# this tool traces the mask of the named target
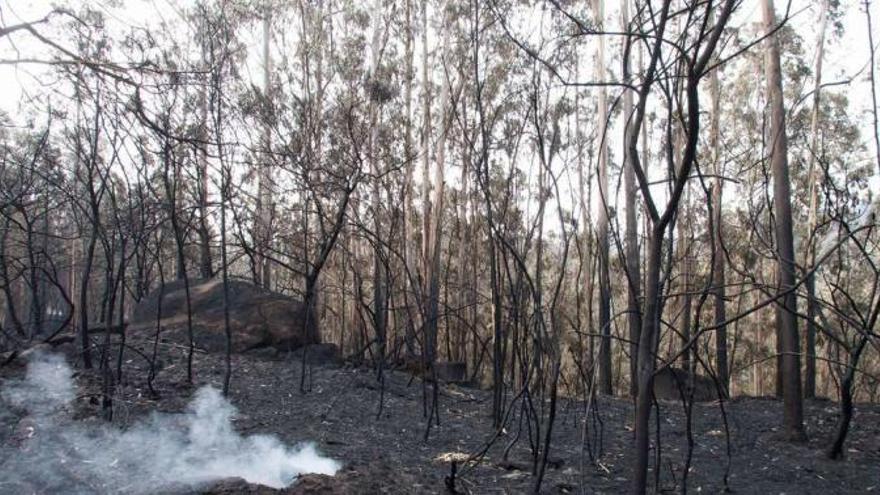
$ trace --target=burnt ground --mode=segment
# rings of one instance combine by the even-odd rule
[[[230,398],[240,412],[234,424],[242,434],[271,433],[289,444],[314,440],[321,452],[342,462],[345,467],[334,477],[307,475],[284,493],[445,493],[444,479],[450,472],[449,458],[479,451],[491,437],[491,392],[456,386],[442,387],[440,397],[440,426],[432,428],[428,442],[423,440],[426,423],[423,414],[421,381],[397,370],[386,374],[383,412],[377,417],[380,395],[375,370],[348,366],[313,366],[311,373],[311,392],[300,393],[301,361],[257,354],[232,356],[234,370]],[[688,483],[690,492],[723,492],[725,472],[729,469],[727,488],[734,493],[849,493],[880,492],[880,405],[857,404],[844,462],[827,460],[822,452],[833,432],[837,416],[836,404],[823,399],[806,403],[808,443],[792,445],[777,438],[782,412],[779,400],[743,398],[724,403],[730,431],[730,459],[728,468],[727,444],[718,402],[694,405],[694,456]],[[599,398],[597,419],[601,420],[601,456],[591,462],[582,449],[582,402],[562,399],[554,430],[549,465],[542,488],[543,493],[619,493],[628,491],[631,472],[632,406],[625,398]],[[124,426],[151,411],[182,412],[195,388],[180,385],[186,373],[183,349],[170,347],[154,385],[161,398],[149,399],[145,386],[142,360],[132,353],[127,357],[127,382],[122,385],[115,403],[115,420]],[[456,486],[463,493],[524,493],[533,490],[528,432],[524,429],[505,462],[503,449],[517,435],[516,419],[477,464],[459,468]],[[660,491],[679,491],[686,447],[685,419],[680,403],[662,403]],[[195,356],[196,385],[222,386],[224,356],[200,353]],[[78,372],[78,415],[85,417],[100,414],[97,396],[100,389],[94,376]],[[226,479],[199,493],[273,493],[277,491]],[[7,368],[1,374],[17,373]]]

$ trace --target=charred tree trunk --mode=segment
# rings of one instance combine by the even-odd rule
[[[671,193],[662,214],[657,208],[651,197],[646,175],[639,165],[637,146],[639,129],[645,116],[647,96],[650,92],[661,53],[663,36],[667,26],[671,5],[670,1],[664,2],[655,31],[656,38],[652,43],[650,60],[644,75],[645,80],[639,91],[639,102],[633,125],[626,139],[629,152],[636,167],[640,186],[652,225],[649,234],[646,264],[645,297],[642,331],[640,336],[638,356],[639,385],[636,401],[634,456],[635,460],[632,493],[645,493],[647,488],[650,436],[649,420],[651,415],[656,356],[663,296],[660,275],[664,240],[669,224],[676,212],[697,155],[697,146],[700,127],[700,104],[698,87],[735,5],[736,0],[727,0],[718,7],[720,11],[716,22],[707,36],[694,46],[694,55],[687,60],[682,116],[686,131],[686,138],[679,169],[675,175]]]
[[[190,284],[186,263],[185,250],[185,234],[180,223],[178,208],[178,189],[180,180],[170,136],[171,129],[170,124],[170,115],[166,114],[164,121],[163,168],[163,176],[165,193],[169,218],[175,242],[177,280],[183,280],[187,315],[187,336],[188,342],[187,365],[187,383],[193,384],[192,365],[195,346],[194,341]]]
[[[12,327],[18,337],[24,337],[25,333],[16,308],[17,299],[13,293],[13,280],[9,273],[8,264],[5,260],[8,259],[7,237],[11,227],[12,222],[10,217],[6,217],[0,235],[0,256],[4,261],[0,265],[0,282],[2,282],[5,302],[5,315],[12,324]]]
[[[89,331],[88,298],[89,284],[97,241],[97,226],[94,226],[92,230],[84,256],[84,262],[80,285],[79,303],[80,309],[80,330],[79,334],[83,364],[86,369],[92,369],[91,350]]]
[[[783,367],[782,372],[782,389],[784,404],[783,424],[786,436],[791,440],[800,441],[806,439],[803,424],[803,406],[801,384],[800,353],[797,323],[797,310],[794,247],[789,170],[787,155],[788,150],[785,123],[785,113],[782,90],[782,79],[778,41],[775,35],[771,33],[776,24],[773,0],[762,0],[762,7],[765,31],[770,35],[766,41],[765,60],[771,119],[771,165],[774,181],[774,206],[776,218],[775,232],[776,236],[778,285],[777,290],[781,298],[776,307]]]
[[[866,333],[860,337],[859,342],[849,355],[849,362],[845,374],[841,377],[840,392],[840,402],[839,406],[840,414],[838,421],[835,437],[826,455],[831,459],[839,459],[843,457],[843,448],[852,418],[853,412],[853,403],[852,390],[854,382],[857,364],[862,353],[867,343],[869,334]]]

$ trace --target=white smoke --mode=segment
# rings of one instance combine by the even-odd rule
[[[21,382],[13,382],[5,386],[2,391],[2,397],[12,405],[21,408],[29,410],[33,414],[45,415],[57,413],[59,408],[63,407],[75,398],[72,376],[72,371],[62,356],[42,353],[34,353],[28,364],[26,378]]]
[[[36,492],[91,493],[156,493],[190,489],[214,480],[238,477],[250,482],[277,488],[288,486],[302,473],[333,474],[341,467],[337,461],[321,456],[312,443],[290,448],[273,435],[240,436],[234,429],[231,421],[237,410],[215,389],[206,385],[197,391],[185,414],[164,414],[156,413],[124,430],[97,420],[76,422],[70,418],[70,404],[76,395],[71,371],[62,357],[44,354],[31,359],[24,380],[4,384],[2,399],[14,407],[27,410],[28,415],[18,423],[0,448],[0,493]]]

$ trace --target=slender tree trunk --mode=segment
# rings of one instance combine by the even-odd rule
[[[198,162],[197,178],[199,182],[197,187],[198,215],[197,233],[199,237],[199,245],[200,261],[199,266],[201,278],[208,279],[214,275],[211,251],[211,239],[208,214],[208,175],[207,142],[209,137],[208,128],[208,113],[207,84],[203,84],[199,91],[199,107],[201,115],[201,122],[199,128],[199,136],[202,141],[199,145],[199,149],[196,151]],[[205,42],[201,39],[202,51],[202,59],[203,71],[207,68]]]
[[[42,331],[42,322],[44,311],[42,293],[41,287],[42,283],[40,275],[41,255],[37,253],[37,249],[34,228],[34,221],[26,217],[26,212],[23,212],[26,238],[26,244],[25,248],[27,252],[28,262],[28,267],[30,298],[30,321],[28,327],[28,340],[31,340]]]
[[[106,320],[104,341],[100,361],[100,368],[102,372],[102,410],[106,421],[112,421],[113,409],[113,403],[112,399],[115,386],[113,372],[110,365],[111,330],[116,307],[117,290],[124,300],[124,284],[127,238],[120,236],[120,256],[117,276],[112,275],[115,268],[112,252],[107,258],[108,267],[109,297],[108,308]],[[119,331],[124,334],[125,328],[120,324]],[[125,305],[120,308],[121,312]]]
[[[431,104],[430,84],[428,68],[430,62],[428,47],[428,27],[427,0],[422,0],[421,4],[422,28],[422,89],[423,93],[422,110],[423,125],[422,142],[422,210],[421,261],[423,273],[427,271],[428,266],[431,208],[431,191],[430,162],[431,150],[430,145],[432,133]]]
[[[805,353],[804,398],[813,398],[816,394],[816,328],[815,321],[817,310],[816,303],[814,266],[816,262],[816,231],[818,219],[819,190],[822,182],[822,175],[817,168],[819,149],[818,144],[820,112],[820,101],[825,35],[827,27],[827,0],[822,0],[819,6],[820,12],[815,64],[815,76],[813,94],[813,105],[811,119],[809,163],[808,167],[810,199],[808,217],[808,237],[806,259],[806,265],[807,274],[805,283],[807,292],[807,308]]]
[[[646,183],[642,188],[648,212],[652,221],[648,242],[646,268],[645,297],[642,332],[640,336],[638,360],[639,387],[636,399],[634,458],[635,462],[632,489],[632,493],[646,493],[650,439],[650,420],[652,405],[656,355],[662,308],[662,290],[660,274],[666,231],[673,216],[677,209],[696,158],[700,120],[699,82],[735,5],[735,0],[727,0],[721,7],[721,12],[701,51],[696,47],[696,54],[690,61],[686,73],[686,84],[685,91],[686,111],[683,121],[686,126],[686,142],[681,154],[681,164],[676,174],[672,191],[661,214],[649,197],[650,193]],[[661,43],[669,16],[671,2],[665,1],[661,10],[649,65],[645,73],[646,86],[640,88],[640,99],[634,127],[627,137],[626,141],[634,163],[638,164],[636,131],[643,121],[646,108],[646,100],[661,52]]]
[[[678,234],[677,245],[676,249],[680,258],[680,305],[680,340],[682,348],[682,366],[688,377],[688,386],[692,385],[696,350],[695,346],[690,346],[692,323],[692,305],[693,299],[691,293],[692,288],[691,279],[691,241],[690,212],[688,207],[689,187],[685,186],[681,204],[676,215],[676,219]],[[684,129],[676,125],[675,136],[676,149],[683,149],[684,144]],[[679,170],[680,175],[682,162],[676,164]]]
[[[315,93],[312,114],[315,125],[312,125],[313,131],[313,159],[319,174],[324,166],[323,156],[324,114],[325,86],[324,63],[325,36],[324,29],[324,0],[317,0],[313,7],[311,27],[313,31],[312,36],[313,40],[314,62]],[[319,274],[314,283],[311,306],[314,312],[313,317],[316,328],[320,328],[326,313],[325,295],[323,279]]]
[[[81,278],[79,299],[80,311],[80,341],[83,364],[86,369],[92,369],[91,348],[89,334],[89,323],[88,298],[89,284],[97,241],[97,225],[94,225],[92,230],[84,257],[84,265]]]
[[[483,99],[483,87],[485,83],[480,74],[481,59],[480,52],[480,1],[475,0],[471,2],[473,8],[472,61],[474,88],[474,100],[478,121],[479,142],[478,155],[474,168],[476,183],[482,194],[485,211],[484,215],[490,279],[489,281],[492,305],[493,345],[492,369],[493,389],[492,412],[493,427],[498,428],[502,425],[504,410],[504,375],[507,337],[503,326],[501,284],[501,274],[498,266],[499,256],[495,229],[495,215],[491,198],[490,181],[490,158],[491,124],[487,117]]]
[[[656,229],[651,230],[647,252],[644,317],[642,330],[639,343],[638,366],[639,379],[638,386],[639,391],[636,398],[635,429],[635,475],[633,479],[633,493],[644,493],[647,485],[647,475],[650,435],[649,426],[652,404],[653,391],[654,363],[657,346],[657,339],[659,319],[660,279],[660,269],[664,239],[663,232]]]
[[[5,315],[12,324],[13,329],[20,338],[25,336],[22,324],[18,315],[16,307],[17,300],[13,292],[13,280],[10,276],[8,269],[8,263],[4,262],[0,264],[0,280],[2,282],[5,299]],[[12,222],[11,218],[6,217],[0,233],[0,256],[5,260],[8,255],[7,238],[11,228]],[[73,273],[73,263],[71,263],[71,273]],[[73,284],[71,290],[71,297],[73,297]]]
[[[413,141],[413,115],[412,102],[413,98],[414,62],[413,0],[405,0],[405,77],[404,90],[405,112],[404,147],[404,159],[406,160],[402,222],[403,226],[402,245],[403,263],[408,274],[416,257],[413,252],[413,233],[415,221],[415,211],[413,203],[413,179],[416,159]],[[414,316],[410,307],[409,302],[414,292],[411,277],[405,276],[404,286],[407,316],[405,334],[406,357],[412,360],[415,356],[415,333]]]
[[[710,144],[714,165],[715,178],[712,193],[713,226],[712,237],[714,257],[713,277],[714,307],[714,322],[717,327],[715,339],[717,378],[725,395],[729,395],[729,371],[727,345],[727,330],[724,324],[726,320],[725,295],[725,257],[722,239],[722,211],[723,171],[720,153],[719,128],[721,111],[718,69],[714,69],[709,75],[710,95],[712,103],[712,111],[710,123]]]
[[[599,258],[599,324],[601,335],[601,343],[599,353],[599,368],[600,392],[607,395],[613,395],[612,364],[610,299],[611,295],[609,268],[609,248],[608,231],[609,227],[608,210],[610,206],[608,194],[607,157],[607,137],[605,132],[608,127],[607,116],[607,91],[604,86],[599,89],[598,112],[598,125],[601,130],[600,147],[598,154],[598,166],[599,200],[597,234]],[[598,36],[596,69],[599,81],[605,83],[605,36]],[[604,0],[595,0],[596,22],[599,30],[603,30],[604,20]]]
[[[679,236],[678,249],[682,258],[681,263],[681,340],[684,347],[682,356],[683,362],[683,367],[688,374],[688,379],[692,380],[695,369],[696,355],[696,346],[688,347],[692,336],[693,320],[692,316],[693,304],[692,290],[691,257],[690,212],[685,204],[681,208],[681,217],[679,225]]]
[[[229,265],[227,245],[227,217],[226,210],[231,179],[231,170],[225,159],[223,141],[223,93],[222,83],[223,67],[229,54],[221,52],[217,61],[213,64],[212,77],[211,111],[214,121],[214,132],[216,144],[216,151],[220,169],[220,246],[222,285],[223,291],[222,304],[224,319],[225,351],[225,370],[223,384],[223,395],[227,396],[230,390],[232,371],[232,334],[230,318]],[[229,34],[224,32],[217,38],[224,43],[223,49],[228,50]]]
[[[187,365],[187,383],[193,384],[192,368],[194,349],[194,339],[190,282],[186,266],[185,251],[185,234],[180,223],[178,204],[178,190],[180,179],[171,141],[166,135],[163,145],[163,179],[169,217],[175,242],[177,280],[183,280],[187,315],[187,334],[188,342]],[[170,133],[170,123],[167,117],[164,122],[166,133]]]
[[[381,242],[376,242],[373,253],[373,313],[378,352],[378,361],[377,366],[378,376],[381,380],[385,356],[387,319],[387,276],[383,250]],[[372,206],[373,226],[375,235],[384,237],[384,220],[382,216],[381,178],[382,174],[379,162],[379,132],[381,115],[381,100],[369,94],[370,100],[370,118],[371,126],[369,146],[369,157],[372,177]],[[375,0],[372,10],[373,21],[371,51],[370,81],[368,88],[377,87],[380,83],[378,72],[381,54],[381,34],[383,29],[382,0]]]
[[[634,166],[629,156],[626,145],[624,145],[624,178],[626,215],[625,219],[626,275],[628,294],[627,304],[630,347],[630,393],[632,397],[636,397],[638,380],[637,375],[637,367],[638,342],[642,324],[640,304],[641,281],[638,236],[638,223],[636,205],[637,189]],[[633,96],[632,91],[626,90],[623,95],[624,138],[629,132],[633,110]],[[628,82],[631,78],[630,69],[630,63],[632,47],[632,38],[628,37],[625,41],[622,63],[623,80]],[[621,6],[621,22],[624,30],[629,32],[629,0],[623,0]]]
[[[120,288],[120,297],[118,320],[118,326],[120,333],[119,349],[117,354],[116,371],[116,383],[122,381],[122,366],[124,358],[124,350],[126,345],[127,329],[125,325],[125,312],[126,290],[125,278],[126,274],[126,265],[129,258],[126,257],[126,244],[124,238],[121,249],[122,253],[120,260],[119,270]],[[135,243],[135,249],[137,248]]]
[[[425,289],[428,299],[426,306],[425,327],[428,362],[432,383],[432,410],[438,425],[439,423],[438,387],[434,367],[437,357],[437,349],[439,318],[439,305],[443,211],[445,207],[445,169],[446,145],[449,123],[447,111],[450,104],[450,82],[448,77],[444,75],[440,96],[439,132],[436,148],[434,177],[433,182],[433,193],[430,206],[429,215],[426,219],[427,240]],[[445,37],[440,62],[446,65],[448,50],[448,37]],[[429,414],[425,438],[427,437],[431,422],[431,417]],[[443,17],[445,27],[445,13]]]
[[[433,303],[434,278],[438,275],[434,272],[434,245],[432,237],[435,208],[439,215],[439,208],[431,196],[432,187],[440,187],[440,184],[432,184],[430,173],[431,142],[432,128],[430,90],[430,82],[428,74],[428,35],[427,0],[421,0],[423,57],[422,65],[423,107],[423,137],[422,150],[423,158],[422,167],[423,203],[421,261],[423,277],[421,291],[423,344],[422,355],[423,364],[426,374],[432,369],[435,356],[437,323]],[[429,415],[425,436],[427,437],[433,417]],[[432,401],[431,413],[433,416],[435,405]],[[441,148],[437,146],[438,153]]]
[[[584,148],[584,134],[581,129],[581,114],[580,91],[576,91],[575,99],[576,136],[578,136],[577,151],[578,194],[581,220],[581,236],[585,245],[580,251],[580,271],[584,278],[579,303],[579,312],[581,303],[586,305],[586,331],[588,335],[586,344],[580,351],[585,352],[584,365],[589,383],[585,384],[586,389],[593,390],[593,371],[595,363],[593,327],[593,310],[592,306],[593,294],[593,268],[594,270],[592,215],[591,211],[592,197],[592,168],[585,165]],[[578,58],[575,62],[575,70],[579,71]]]
[[[272,168],[271,133],[272,127],[271,123],[272,115],[271,66],[270,44],[271,34],[270,12],[265,12],[262,23],[263,33],[263,89],[264,95],[263,161],[259,163],[258,182],[258,191],[256,209],[256,220],[254,242],[256,249],[256,266],[255,273],[258,284],[267,289],[271,289],[271,264],[268,256],[271,244],[271,227],[273,203]]]
[[[223,167],[221,181],[221,265],[222,281],[223,293],[222,304],[224,319],[225,351],[225,370],[223,386],[223,395],[229,395],[231,379],[231,364],[232,344],[230,314],[229,276],[228,271],[228,261],[226,241],[226,210],[225,203],[227,194],[228,180],[228,172],[223,165],[220,166]]]
[[[95,105],[95,120],[90,147],[90,156],[85,171],[88,182],[85,186],[87,190],[90,214],[91,230],[88,246],[86,251],[80,290],[80,341],[84,368],[92,369],[91,344],[89,336],[89,313],[88,309],[89,285],[96,247],[101,227],[101,199],[103,195],[103,188],[107,186],[100,174],[95,174],[98,163],[99,126],[101,110],[100,100],[96,98]],[[79,162],[77,162],[77,170],[79,173]],[[79,108],[79,98],[77,94],[77,102]],[[81,146],[78,142],[78,152]],[[96,190],[97,185],[101,190]]]
[[[458,199],[456,207],[458,214],[458,234],[457,238],[458,246],[456,257],[458,289],[459,294],[457,298],[459,308],[464,310],[464,315],[457,319],[456,327],[456,343],[453,360],[466,363],[466,336],[471,323],[468,317],[470,313],[469,305],[474,288],[470,283],[469,272],[469,257],[477,254],[470,252],[469,231],[470,227],[467,222],[467,205],[469,194],[469,165],[472,158],[469,151],[465,150],[465,158],[463,158],[461,180],[462,186],[461,193],[457,195]]]
[[[833,441],[826,455],[832,459],[839,459],[843,457],[843,448],[852,418],[853,412],[853,403],[852,388],[854,383],[857,364],[864,349],[868,341],[868,334],[866,333],[861,336],[859,341],[851,352],[849,358],[849,362],[845,372],[841,379],[840,392],[841,396],[840,401],[840,416],[838,420],[837,431]]]
[[[766,41],[766,69],[771,118],[771,165],[774,181],[774,202],[776,225],[778,292],[784,294],[776,308],[783,366],[782,387],[784,406],[783,426],[787,437],[800,442],[806,438],[803,423],[803,406],[801,385],[800,352],[796,314],[797,304],[795,291],[795,266],[792,225],[791,194],[787,153],[787,144],[779,49],[777,37],[771,34]],[[762,6],[765,29],[768,35],[776,25],[773,0],[762,0]]]

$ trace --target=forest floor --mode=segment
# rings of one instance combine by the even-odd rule
[[[307,377],[310,391],[300,393],[301,361],[248,354],[233,356],[233,374],[230,397],[238,412],[233,425],[242,434],[265,433],[275,435],[289,445],[313,440],[322,453],[340,461],[344,468],[335,476],[306,475],[290,488],[279,491],[228,479],[196,493],[446,493],[445,479],[450,473],[450,459],[479,451],[492,439],[490,391],[449,385],[440,388],[440,426],[433,426],[426,440],[421,381],[397,370],[386,373],[382,410],[379,415],[380,389],[374,369],[345,366],[314,366]],[[779,440],[778,429],[782,417],[781,402],[772,399],[740,398],[723,403],[730,434],[728,443],[719,403],[695,404],[693,418],[693,459],[688,482],[690,492],[719,493],[726,488],[735,493],[849,493],[880,492],[880,405],[857,404],[844,461],[829,461],[823,453],[838,418],[836,403],[824,399],[806,402],[808,443],[794,444]],[[595,415],[591,419],[591,448],[601,454],[591,460],[583,446],[583,402],[575,400],[560,400],[542,493],[620,493],[628,491],[631,475],[632,405],[624,398],[599,398]],[[529,493],[534,484],[529,434],[525,426],[505,461],[502,453],[516,436],[518,426],[515,418],[476,464],[458,466],[455,487],[463,493]],[[196,388],[181,385],[185,376],[185,360],[181,348],[171,348],[154,383],[160,399],[149,399],[144,383],[145,371],[137,369],[139,359],[132,355],[126,369],[131,381],[118,389],[120,397],[115,400],[114,420],[125,426],[152,411],[182,412]],[[681,492],[681,476],[687,450],[686,423],[681,404],[661,402],[661,461],[659,492]],[[196,385],[223,386],[224,356],[196,353],[194,366]],[[97,378],[78,372],[79,402],[77,416],[84,418],[100,415],[99,401],[83,399],[100,393]]]

